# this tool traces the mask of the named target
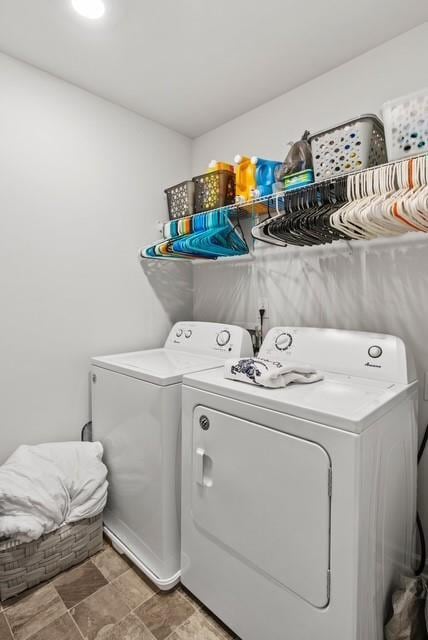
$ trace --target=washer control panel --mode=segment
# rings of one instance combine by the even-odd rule
[[[252,356],[253,352],[251,338],[247,330],[237,326],[225,324],[204,322],[178,322],[172,328],[165,344],[165,348],[170,348],[200,353],[205,355],[208,354],[224,359],[242,356]]]
[[[309,365],[319,370],[384,381],[400,382],[406,385],[416,379],[413,358],[400,338],[388,335],[344,330],[300,327],[275,327],[268,331],[258,357],[284,362]]]

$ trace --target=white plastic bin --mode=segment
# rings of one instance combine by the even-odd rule
[[[415,155],[428,151],[428,88],[387,102],[382,106],[388,157],[390,161]]]

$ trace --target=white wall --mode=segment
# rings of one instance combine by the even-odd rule
[[[19,444],[52,440],[79,439],[81,426],[89,419],[88,359],[92,355],[153,346],[164,339],[173,320],[188,317],[191,306],[191,271],[184,265],[143,270],[137,258],[138,248],[156,238],[155,221],[165,216],[164,187],[184,178],[190,173],[190,140],[165,128],[0,53],[0,287],[1,297],[0,330],[0,462]]]
[[[268,303],[269,315],[267,324],[271,326],[280,324],[344,328],[392,333],[403,337],[415,354],[420,380],[428,368],[428,240],[424,236],[411,242],[399,241],[397,245],[362,244],[351,253],[344,248],[307,248],[302,250],[275,248],[259,251],[254,259],[231,263],[194,264],[194,317],[198,320],[240,322],[255,321],[260,300]],[[231,161],[236,153],[279,159],[285,156],[287,141],[298,138],[305,128],[314,131],[364,112],[379,112],[383,101],[427,85],[428,22],[421,26],[342,66],[254,110],[195,140],[193,147],[193,173],[200,173],[211,159]],[[420,503],[428,533],[428,453],[427,449],[420,475]],[[428,404],[421,396],[420,427],[421,434],[428,420]]]

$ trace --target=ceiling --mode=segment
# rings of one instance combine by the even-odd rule
[[[0,0],[0,50],[191,137],[197,136],[339,65],[424,21],[428,17],[427,0],[303,0],[185,0],[105,0],[107,11],[102,20],[92,21],[81,17],[71,9],[70,0]]]

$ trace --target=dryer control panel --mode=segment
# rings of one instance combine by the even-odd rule
[[[299,327],[274,327],[267,333],[258,357],[289,363],[307,364],[319,370],[382,381],[407,384],[417,379],[412,356],[401,339],[392,335],[334,329]]]
[[[169,335],[165,343],[165,348],[198,353],[224,359],[245,356],[253,356],[253,351],[252,344],[250,335],[247,330],[235,325],[205,322],[182,321],[175,324],[171,330]]]

